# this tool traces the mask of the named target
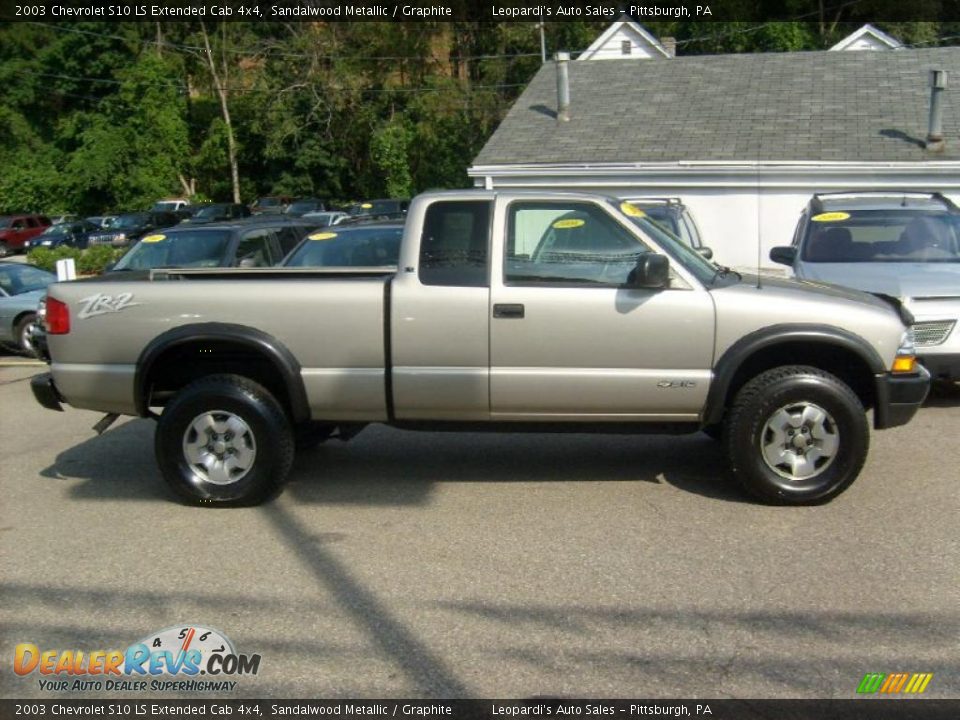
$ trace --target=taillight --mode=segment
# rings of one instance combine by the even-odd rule
[[[48,334],[55,335],[70,333],[70,319],[68,306],[64,303],[48,296],[46,304],[46,316],[45,321]]]

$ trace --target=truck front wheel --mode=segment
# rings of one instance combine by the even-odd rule
[[[857,477],[865,462],[869,445],[869,428],[863,407],[858,397],[846,384],[831,374],[809,366],[786,366],[766,371],[743,386],[735,398],[726,421],[724,442],[733,475],[748,492],[768,503],[787,505],[806,505],[823,503],[842,493]]]
[[[249,379],[234,375],[214,375],[197,380],[179,392],[164,409],[159,419],[155,439],[156,457],[165,480],[180,497],[192,504],[229,506],[258,504],[279,491],[290,469],[294,454],[293,430],[280,404],[265,388]]]

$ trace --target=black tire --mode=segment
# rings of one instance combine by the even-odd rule
[[[4,241],[0,241],[0,258],[5,258],[10,254],[10,250],[8,246]]]
[[[309,450],[321,444],[331,437],[336,428],[336,425],[318,422],[308,422],[297,425],[294,432],[295,444],[296,451]]]
[[[256,505],[278,493],[288,475],[294,456],[293,430],[280,404],[265,388],[249,379],[235,375],[214,375],[197,380],[176,394],[165,408],[159,419],[155,437],[155,451],[163,477],[175,493],[189,504],[223,506]],[[205,439],[195,428],[205,421],[207,426]]]
[[[18,351],[22,354],[31,357],[36,357],[36,349],[32,337],[32,329],[36,322],[36,313],[27,313],[18,320],[15,328],[14,337]]]
[[[725,424],[724,442],[732,474],[747,492],[768,503],[783,505],[807,505],[824,503],[840,494],[853,483],[864,465],[869,445],[869,428],[863,406],[854,392],[835,376],[810,366],[785,366],[766,371],[743,386],[734,400]]]

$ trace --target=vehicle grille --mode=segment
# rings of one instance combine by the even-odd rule
[[[912,327],[914,338],[914,344],[918,347],[927,347],[942,344],[947,338],[955,325],[956,321],[932,321],[915,323]]]

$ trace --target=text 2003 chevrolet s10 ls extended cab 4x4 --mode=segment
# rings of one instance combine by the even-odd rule
[[[749,492],[770,503],[805,504],[827,501],[852,484],[866,460],[869,440],[868,408],[878,429],[906,423],[928,394],[929,374],[914,361],[908,313],[892,300],[830,286],[782,280],[747,278],[710,263],[657,226],[629,203],[587,193],[464,191],[422,194],[410,205],[397,268],[282,268],[153,271],[148,281],[119,278],[52,284],[45,311],[52,371],[33,380],[34,393],[41,404],[157,418],[156,455],[166,481],[188,502],[250,505],[278,491],[291,466],[295,447],[338,435],[345,438],[370,421],[417,429],[710,433],[723,438],[732,473]],[[332,229],[304,242],[325,242],[336,236]]]

